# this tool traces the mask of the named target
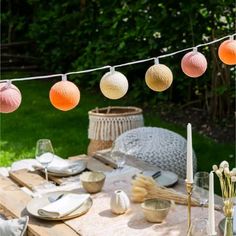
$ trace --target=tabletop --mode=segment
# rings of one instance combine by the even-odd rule
[[[93,203],[92,207],[85,215],[69,220],[56,222],[41,220],[31,216],[28,227],[28,235],[43,236],[57,236],[61,235],[76,236],[80,235],[91,236],[96,236],[108,234],[111,235],[127,235],[131,236],[146,235],[186,235],[187,221],[187,207],[179,205],[169,213],[166,220],[161,224],[148,223],[144,218],[139,204],[132,203],[129,211],[123,215],[117,216],[112,214],[110,210],[110,197],[115,188],[112,184],[112,180],[117,177],[110,174],[106,181],[102,192],[92,195]],[[0,177],[0,206],[8,216],[15,217],[19,217],[27,214],[26,206],[31,199],[30,191],[34,187],[46,181],[40,172],[23,169],[10,173],[9,177]],[[86,155],[80,155],[68,158],[73,160],[82,159],[87,161],[87,169],[94,171],[102,171],[106,173],[113,173],[116,164],[103,153],[98,154],[92,158]],[[135,158],[129,157],[126,164],[143,171],[148,170],[157,170],[157,168]],[[70,181],[70,178],[50,177],[52,181],[63,188],[66,182]],[[174,187],[175,190],[185,193],[185,188],[184,181],[180,179]],[[192,219],[202,214],[200,207],[192,207]],[[216,226],[223,217],[222,213],[216,210]],[[119,179],[127,179],[129,174],[125,173],[119,176]],[[121,187],[130,195],[129,186],[126,185]],[[216,195],[215,198],[216,203],[221,204],[221,198]],[[83,192],[81,186],[74,192]],[[207,217],[207,209],[204,209],[204,213]]]

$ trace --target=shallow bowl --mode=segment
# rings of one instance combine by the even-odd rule
[[[161,223],[166,217],[171,207],[171,201],[159,199],[147,199],[149,200],[145,200],[141,205],[144,215],[147,221],[155,223]]]
[[[88,172],[84,172],[80,175],[80,179],[83,187],[87,192],[92,193],[96,193],[101,191],[105,181],[105,174],[101,172],[87,171]]]

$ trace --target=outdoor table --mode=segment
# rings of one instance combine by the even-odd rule
[[[33,198],[21,188],[32,190],[33,186],[37,186],[45,181],[43,176],[40,172],[23,169],[10,173],[9,177],[0,177],[0,208],[4,211],[5,215],[12,217],[19,217],[28,214],[30,218],[28,226],[28,235],[43,236],[59,236],[63,235],[74,236],[82,235],[87,236],[114,235],[120,236],[124,235],[135,236],[143,235],[147,236],[158,235],[174,235],[178,236],[186,235],[187,227],[187,206],[176,205],[176,208],[169,213],[166,220],[161,224],[149,223],[145,220],[141,210],[140,204],[131,203],[131,209],[123,215],[118,216],[111,213],[109,206],[110,195],[114,188],[110,181],[112,180],[107,178],[102,192],[91,195],[93,200],[93,204],[91,208],[86,214],[79,217],[63,221],[51,221],[41,220],[29,215],[26,209],[26,205]],[[79,155],[68,159],[82,159],[87,161],[87,169],[96,171],[111,172],[116,165],[110,159],[102,155],[96,155],[94,158],[86,155]],[[142,171],[149,170],[157,170],[157,168],[130,156],[125,163]],[[185,192],[185,187],[184,180],[180,179],[174,187],[177,191]],[[221,212],[215,210],[216,216],[216,227],[219,236],[220,234],[217,225],[224,216]],[[53,182],[59,185],[64,183],[68,178],[50,177]],[[192,218],[202,214],[200,207],[192,207]],[[221,205],[221,198],[215,194],[215,202]],[[207,208],[205,208],[204,213],[207,217]],[[79,187],[78,192],[84,191]],[[123,178],[127,178],[125,173]]]

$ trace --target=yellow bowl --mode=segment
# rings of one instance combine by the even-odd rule
[[[106,177],[104,173],[100,172],[86,171],[88,172],[83,172],[80,176],[80,180],[84,189],[88,192],[91,193],[95,193],[100,192],[103,186],[105,181],[105,177]]]
[[[159,199],[147,199],[149,200],[145,200],[141,205],[144,215],[147,221],[151,222],[160,223],[165,219],[171,207],[171,201]]]

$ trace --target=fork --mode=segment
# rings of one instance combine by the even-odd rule
[[[63,194],[65,193],[61,194],[57,196],[49,196],[48,199],[50,203],[54,202],[62,198],[65,194]]]

